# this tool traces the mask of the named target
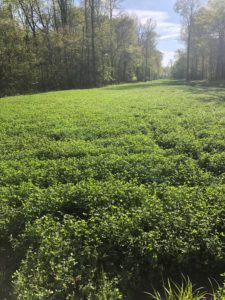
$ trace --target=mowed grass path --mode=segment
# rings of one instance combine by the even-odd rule
[[[154,81],[154,82],[110,86],[98,89],[66,91],[14,97],[0,99],[0,234],[1,242],[0,255],[2,278],[0,282],[2,295],[8,294],[11,281],[19,299],[75,299],[75,295],[83,299],[93,292],[86,287],[92,282],[96,295],[102,289],[97,274],[103,271],[110,282],[114,280],[124,296],[132,290],[141,290],[144,281],[149,283],[149,287],[165,274],[170,276],[182,272],[189,274],[196,280],[194,274],[219,275],[225,266],[224,248],[225,190],[225,87],[207,87],[200,84],[188,86],[176,81]],[[40,277],[36,274],[37,267]]]

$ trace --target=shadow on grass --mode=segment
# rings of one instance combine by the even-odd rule
[[[216,102],[217,103],[225,103],[225,82],[221,83],[222,82],[201,82],[195,81],[197,82],[191,82],[188,86],[187,84],[185,88],[186,92],[197,95],[200,95],[205,96],[198,100],[204,103]]]
[[[122,84],[114,85],[106,87],[106,89],[111,90],[124,90],[141,89],[148,89],[152,87],[163,86],[175,86],[179,85],[180,86],[185,85],[185,81],[177,80],[164,80],[160,81],[156,81],[142,82],[126,84]]]
[[[106,87],[106,89],[111,90],[120,90],[120,91],[124,90],[145,89],[149,89],[157,87],[170,86],[178,87],[178,90],[188,93],[199,95],[205,95],[205,98],[199,99],[199,101],[204,102],[212,102],[225,103],[225,82],[219,82],[197,81],[187,82],[184,80],[163,80],[159,81],[158,80],[154,81],[140,83],[126,84],[118,85],[114,85]]]

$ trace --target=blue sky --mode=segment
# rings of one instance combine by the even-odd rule
[[[179,39],[180,31],[181,27],[180,22],[180,17],[174,11],[174,6],[175,0],[125,0],[120,3],[120,8],[128,13],[137,15],[141,22],[143,23],[149,18],[154,19],[157,23],[156,31],[159,35],[158,43],[157,48],[164,54],[163,65],[166,66],[173,57],[176,50],[184,47],[183,43]]]

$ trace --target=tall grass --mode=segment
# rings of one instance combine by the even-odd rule
[[[179,284],[178,284],[168,279],[167,283],[163,282],[163,291],[162,293],[158,292],[160,291],[154,290],[153,294],[149,293],[145,293],[148,295],[152,298],[156,300],[197,300],[210,299],[217,300],[212,296],[210,295],[201,288],[199,288],[195,289],[192,283],[189,278],[184,278],[180,286]]]

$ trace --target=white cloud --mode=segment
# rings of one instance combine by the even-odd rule
[[[131,10],[127,9],[123,11],[130,15],[132,15],[137,16],[141,23],[145,24],[148,19],[152,19],[157,22],[156,23],[157,25],[156,30],[159,35],[161,40],[166,39],[171,39],[178,38],[180,34],[181,26],[179,23],[170,22],[170,17],[168,13],[164,11],[144,10]]]
[[[168,19],[168,13],[163,11],[143,10],[132,10],[126,9],[128,10],[124,10],[124,12],[128,13],[128,14],[137,16],[141,23],[146,23],[147,19],[151,18],[152,19],[156,21],[158,23]]]
[[[169,35],[164,35],[160,36],[160,38],[158,39],[163,40],[174,39],[178,39],[180,35],[181,34],[167,34]]]
[[[163,55],[163,61],[162,63],[164,67],[169,66],[169,65],[172,59],[173,62],[175,53],[174,51],[162,51]]]
[[[175,38],[179,37],[181,29],[181,24],[172,22],[164,21],[162,22],[157,23],[157,30],[161,36],[161,38],[162,40],[165,35],[168,40],[168,36],[170,36],[172,38],[177,37]]]

